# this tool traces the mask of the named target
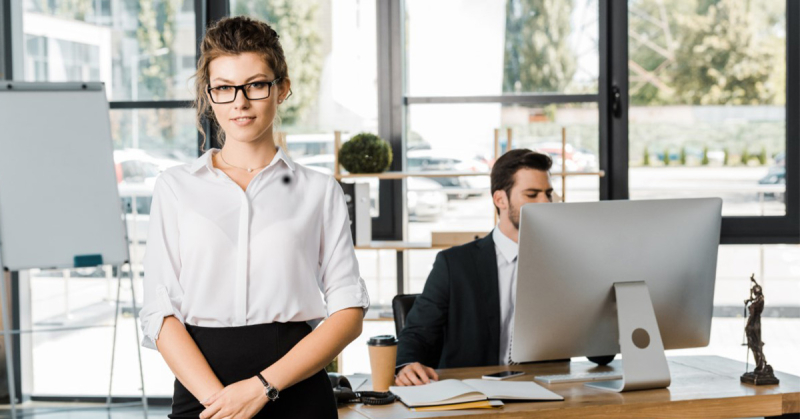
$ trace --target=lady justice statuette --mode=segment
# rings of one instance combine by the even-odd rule
[[[755,370],[751,372],[747,372],[741,376],[741,382],[756,385],[778,384],[779,380],[774,374],[772,367],[767,363],[763,351],[764,344],[761,340],[761,317],[764,307],[764,299],[762,288],[756,281],[753,274],[750,279],[753,284],[750,291],[750,298],[744,301],[746,315],[749,311],[749,316],[746,324],[745,331],[748,349],[753,352],[755,365]]]

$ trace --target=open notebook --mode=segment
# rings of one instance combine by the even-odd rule
[[[450,379],[419,386],[397,387],[390,387],[390,391],[399,397],[402,402],[409,407],[434,406],[465,403],[490,399],[499,400],[548,400],[561,401],[563,397],[546,389],[531,381],[493,381],[477,379],[461,380]]]

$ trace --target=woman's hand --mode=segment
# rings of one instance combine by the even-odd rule
[[[265,405],[268,401],[262,383],[255,377],[240,381],[225,387],[225,388],[201,403],[207,408],[198,416],[202,419],[222,419],[226,418],[237,419],[249,419],[256,415]]]

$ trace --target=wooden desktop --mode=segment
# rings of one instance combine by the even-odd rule
[[[499,419],[548,418],[704,418],[774,417],[800,419],[800,377],[776,372],[780,381],[779,385],[755,386],[740,383],[740,377],[745,371],[745,364],[718,356],[680,356],[668,358],[673,383],[665,389],[616,393],[587,387],[580,383],[541,385],[565,397],[561,402],[506,403],[502,409],[482,409],[440,412],[414,412],[399,402],[385,406],[368,406],[357,404],[340,407],[338,417],[349,419],[387,419],[448,417],[453,418],[494,418]],[[596,366],[590,362],[554,363],[450,369],[439,370],[440,379],[456,379],[479,378],[484,374],[505,370],[523,370],[526,374],[513,380],[518,381],[533,380],[534,375],[557,374],[587,371]],[[616,360],[610,365],[620,368],[620,361]],[[369,387],[367,382],[361,389]]]

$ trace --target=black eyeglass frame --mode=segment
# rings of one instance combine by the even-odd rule
[[[261,100],[268,99],[271,94],[271,88],[283,79],[283,77],[280,77],[270,82],[262,81],[257,81],[240,85],[231,86],[231,85],[220,86],[212,88],[209,84],[207,87],[207,92],[211,101],[216,104],[225,104],[234,102],[236,99],[240,89],[247,100]],[[253,99],[247,95],[245,87],[255,84],[259,84],[260,83],[266,84],[268,87],[268,91],[267,96],[263,98]],[[227,87],[234,88],[234,96],[232,100],[223,102],[218,102],[213,98],[212,91],[221,87]],[[293,94],[290,88],[289,95],[285,98],[287,99]]]

